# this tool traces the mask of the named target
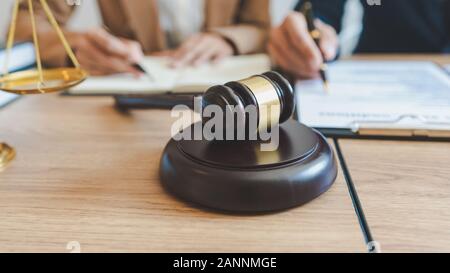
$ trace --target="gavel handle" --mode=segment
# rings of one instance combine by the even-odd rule
[[[195,108],[194,107],[194,97],[197,95],[191,95],[164,94],[160,95],[125,95],[115,96],[115,106],[122,110],[155,109],[171,109],[175,106],[179,105],[183,105],[187,106],[191,109]]]

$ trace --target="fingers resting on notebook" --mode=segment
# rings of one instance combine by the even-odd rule
[[[220,35],[211,33],[200,33],[189,38],[177,49],[173,52],[171,66],[175,68],[190,66],[197,66],[209,62],[218,62],[226,57],[234,54],[234,50],[232,45],[222,37]]]

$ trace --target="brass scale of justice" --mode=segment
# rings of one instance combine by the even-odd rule
[[[6,92],[23,95],[34,94],[41,94],[62,91],[79,84],[85,80],[88,76],[87,72],[82,69],[54,16],[46,0],[39,0],[42,7],[49,21],[59,37],[62,44],[74,67],[67,67],[51,69],[43,69],[40,54],[39,43],[37,33],[37,29],[33,6],[33,0],[26,0],[28,3],[28,9],[31,20],[32,32],[36,58],[37,68],[30,70],[12,73],[9,73],[9,60],[14,42],[19,5],[23,0],[15,0],[8,36],[6,50],[6,55],[3,74],[0,78],[0,90]],[[16,153],[14,149],[5,143],[0,143],[0,171],[10,162],[15,158]]]

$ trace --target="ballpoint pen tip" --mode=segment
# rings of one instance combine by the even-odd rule
[[[326,81],[323,82],[324,89],[328,94],[329,91],[329,83]]]

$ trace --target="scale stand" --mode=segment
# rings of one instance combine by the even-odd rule
[[[33,6],[33,0],[27,0],[33,39],[35,49],[37,68],[31,70],[9,73],[9,60],[14,42],[19,6],[22,0],[15,0],[13,8],[6,48],[6,56],[3,74],[0,78],[0,91],[22,95],[39,94],[62,91],[79,84],[85,80],[88,76],[87,72],[82,69],[75,55],[57,22],[46,0],[39,0],[40,3],[50,23],[57,34],[66,52],[74,67],[66,67],[50,69],[43,69],[42,62],[40,56],[38,36],[36,28],[36,23]],[[14,149],[5,143],[0,143],[0,171],[10,162],[13,160],[16,154]]]

